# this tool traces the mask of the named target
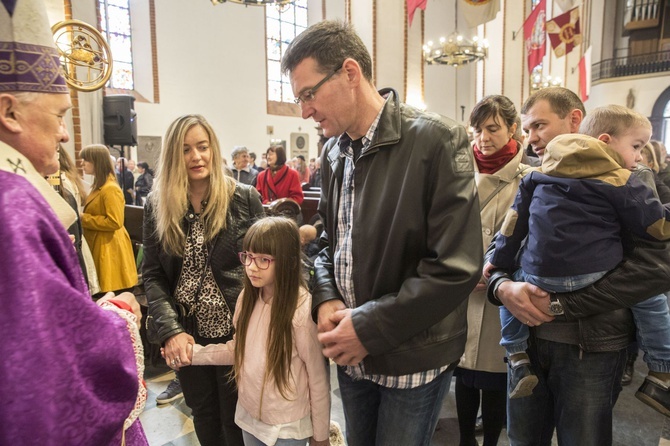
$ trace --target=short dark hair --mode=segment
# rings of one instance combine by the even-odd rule
[[[579,97],[572,91],[563,87],[547,87],[539,90],[529,96],[521,108],[521,114],[527,114],[530,109],[539,101],[544,100],[548,102],[552,111],[562,119],[566,117],[572,110],[579,109],[585,117],[586,111],[583,103]]]
[[[286,152],[283,146],[279,145],[273,145],[268,148],[266,152],[267,157],[267,153],[271,151],[274,152],[277,158],[276,165],[278,167],[283,166],[286,162]]]
[[[513,103],[510,99],[502,95],[490,95],[485,97],[476,104],[471,113],[469,121],[469,125],[474,128],[478,128],[482,127],[485,121],[491,117],[500,125],[497,121],[499,116],[507,127],[511,128],[516,122],[517,126],[513,138],[521,143],[523,142],[521,131],[520,119]]]
[[[281,68],[283,73],[287,74],[294,70],[303,60],[311,57],[315,59],[321,72],[325,73],[334,71],[342,65],[345,59],[350,58],[356,61],[361,68],[362,74],[368,81],[372,83],[372,62],[370,54],[364,43],[356,33],[351,25],[340,21],[321,21],[305,30],[292,41],[286,50],[282,59]]]

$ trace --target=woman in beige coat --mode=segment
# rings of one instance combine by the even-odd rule
[[[476,445],[475,425],[481,397],[482,416],[484,432],[484,446],[496,445],[506,418],[506,386],[507,368],[504,361],[505,351],[499,344],[501,329],[498,307],[488,302],[483,278],[470,295],[468,309],[468,335],[464,354],[456,371],[456,399],[460,433],[460,446]],[[477,170],[476,176],[481,212],[483,251],[487,249],[494,235],[501,227],[505,214],[513,202],[521,179],[528,166],[522,163],[523,152],[521,140],[520,120],[512,102],[505,96],[496,95],[483,98],[474,108],[470,117],[470,124],[475,132],[473,148]]]
[[[116,291],[127,289],[137,284],[138,279],[133,250],[129,235],[124,226],[125,200],[116,179],[113,166],[108,149],[102,145],[92,145],[84,148],[81,153],[83,161],[84,173],[96,176],[94,182],[91,193],[87,197],[81,219],[85,237],[91,249],[97,272],[101,292]]]

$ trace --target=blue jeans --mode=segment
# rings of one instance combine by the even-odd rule
[[[651,371],[668,373],[670,370],[670,317],[667,299],[664,294],[660,294],[637,304],[631,308],[634,318],[637,331],[637,340],[640,348],[644,353],[643,359]]]
[[[444,396],[448,392],[453,373],[452,371],[446,371],[429,383],[412,389],[395,389],[383,387],[368,380],[354,380],[344,372],[343,367],[338,367],[338,379],[345,417],[347,442],[348,446],[428,446],[435,430]]]
[[[571,292],[585,287],[593,283],[603,277],[607,271],[581,275],[558,277],[544,277],[532,275],[527,273],[520,268],[514,273],[513,280],[519,282],[527,282],[537,286],[545,290],[553,292]],[[499,306],[502,330],[501,331],[502,338],[500,344],[504,347],[509,355],[526,351],[528,346],[527,342],[529,335],[529,328],[520,321],[515,318],[512,313],[503,306]]]
[[[539,381],[532,394],[526,398],[508,399],[508,436],[512,446],[530,445],[537,446],[550,445],[555,425],[559,445],[602,446],[612,444],[612,411],[621,390],[621,379],[627,356],[626,348],[612,352],[584,352],[578,346],[539,339],[532,336],[528,352]]]
[[[274,445],[267,445],[261,441],[253,435],[246,431],[242,430],[243,437],[245,446],[306,446],[308,442],[308,439],[286,439],[278,438]]]

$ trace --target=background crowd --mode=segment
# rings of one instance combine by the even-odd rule
[[[429,445],[454,375],[461,445],[474,445],[477,415],[481,408],[485,445],[496,445],[504,425],[512,444],[550,444],[555,434],[560,444],[612,445],[612,412],[637,350],[635,334],[652,370],[636,394],[642,402],[670,417],[670,370],[657,366],[670,359],[670,342],[658,332],[649,334],[637,309],[643,303],[655,302],[656,327],[670,329],[666,296],[670,281],[669,224],[670,171],[664,146],[653,140],[646,118],[618,127],[599,113],[588,119],[582,101],[570,90],[555,86],[532,94],[519,109],[504,95],[485,96],[474,108],[469,119],[472,135],[454,120],[405,105],[394,90],[373,85],[371,55],[350,25],[324,20],[298,35],[283,53],[282,69],[289,78],[304,118],[321,123],[320,158],[288,157],[284,145],[269,146],[256,166],[256,155],[241,145],[231,150],[232,167],[227,167],[216,135],[205,117],[192,113],[178,117],[168,127],[155,171],[145,162],[112,157],[106,145],[89,145],[81,152],[82,170],[93,182],[85,185],[58,144],[70,139],[61,117],[71,106],[67,88],[57,69],[52,82],[40,89],[15,80],[0,92],[0,179],[3,202],[1,296],[21,296],[2,315],[4,391],[15,407],[1,411],[0,444],[148,444],[138,417],[146,400],[139,303],[129,291],[138,286],[138,262],[146,298],[146,340],[159,345],[164,360],[178,375],[163,402],[183,393],[201,445],[329,445],[328,361],[335,362],[349,445]],[[618,229],[607,245],[620,255],[594,281],[553,289],[522,273],[532,265],[525,256],[562,257],[529,244],[517,247],[522,263],[484,268],[485,259],[493,264],[521,209],[516,198],[533,180],[565,199],[565,190],[589,190],[578,198],[586,209],[614,187],[630,187],[645,218],[658,209],[641,234],[617,227],[621,214],[611,220]],[[578,152],[583,141],[613,168],[595,173],[579,158],[590,174],[575,178],[576,167],[552,183],[550,166],[563,144]],[[310,187],[319,190],[318,227],[266,216],[266,206],[285,198],[301,206]],[[141,263],[124,224],[127,205],[144,206]],[[501,347],[501,333],[511,318],[527,333],[520,356]],[[42,8],[32,0],[17,0],[16,13],[0,22],[5,30],[32,11],[46,24]],[[44,382],[26,384],[12,366],[41,367],[47,360],[53,367]],[[65,396],[65,408],[34,403],[46,394]],[[539,192],[540,208],[539,215],[559,207]],[[42,34],[31,37],[48,50],[54,46]],[[605,107],[609,112],[633,115],[623,107]],[[85,411],[93,422],[81,424],[80,411]],[[550,227],[541,235],[554,237]]]

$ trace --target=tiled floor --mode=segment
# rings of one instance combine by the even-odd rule
[[[174,375],[169,369],[148,366],[146,375],[149,393],[146,409],[140,417],[151,446],[195,446],[199,444],[194,431],[189,409],[185,404],[183,398],[163,406],[156,406],[155,397],[164,390]],[[643,381],[647,369],[642,360],[638,359],[633,383],[623,389],[615,408],[614,433],[614,445],[619,446],[670,446],[670,423],[667,418],[641,403],[635,398],[634,393]],[[443,405],[439,424],[430,446],[445,446],[458,445],[459,438],[454,396],[453,384]],[[346,429],[343,419],[341,401],[333,367],[331,377],[332,401],[332,419]],[[504,430],[498,445],[506,446],[510,444]]]

